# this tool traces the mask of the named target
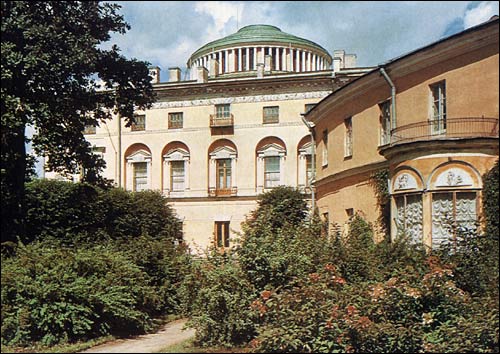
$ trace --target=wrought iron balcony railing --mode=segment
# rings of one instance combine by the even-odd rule
[[[210,126],[211,128],[216,127],[229,127],[233,126],[234,122],[234,118],[232,113],[228,115],[223,115],[211,114],[210,117]]]
[[[390,146],[408,142],[432,140],[437,139],[460,138],[495,137],[499,137],[499,118],[473,117],[464,117],[462,118],[448,118],[445,120],[430,120],[406,125],[393,129],[391,132]]]

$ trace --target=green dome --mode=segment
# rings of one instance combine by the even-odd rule
[[[248,43],[275,44],[277,43],[288,46],[290,44],[294,47],[304,48],[304,47],[322,52],[325,55],[331,60],[331,57],[327,50],[315,43],[311,41],[283,32],[277,27],[269,25],[257,24],[259,25],[251,25],[243,27],[235,33],[220,39],[210,42],[194,52],[188,62],[196,58],[201,55],[209,53],[220,49],[243,45]]]

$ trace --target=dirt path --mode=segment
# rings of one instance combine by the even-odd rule
[[[169,345],[175,344],[192,337],[196,334],[194,329],[182,329],[187,320],[185,319],[181,319],[169,323],[165,325],[157,332],[153,334],[142,335],[131,339],[122,339],[96,346],[81,352],[82,353],[153,353]]]

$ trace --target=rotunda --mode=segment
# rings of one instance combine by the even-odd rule
[[[259,24],[246,26],[240,29],[235,33],[225,37],[208,43],[193,53],[187,62],[187,66],[191,73],[191,79],[196,79],[199,74],[198,68],[206,68],[210,77],[226,77],[256,75],[261,71],[268,73],[297,73],[329,70],[332,64],[332,57],[323,47],[311,41],[283,32],[276,26]]]

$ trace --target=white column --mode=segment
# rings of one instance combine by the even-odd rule
[[[218,60],[219,70],[219,74],[222,74],[223,73],[222,60],[222,52],[219,51],[218,54]]]
[[[286,48],[281,48],[282,53],[281,68],[282,71],[286,71],[287,70],[286,65],[286,59],[287,57],[286,52]]]
[[[280,156],[280,185],[285,185],[285,156]]]
[[[229,64],[229,60],[228,56],[229,58],[228,51],[226,50],[223,51],[225,60],[224,70],[224,73],[227,73],[228,72]]]
[[[152,163],[151,159],[147,161],[147,189],[150,190],[152,189]]]
[[[238,71],[242,71],[242,48],[239,48],[238,51]]]
[[[307,66],[306,70],[308,71],[312,71],[312,67],[311,52],[308,52],[307,57],[308,57],[307,60]]]
[[[185,159],[187,160],[184,160],[185,180],[184,183],[186,191],[190,189],[189,179],[190,177],[190,163],[189,159]]]
[[[209,162],[209,188],[215,188],[216,186],[216,159],[211,158]]]
[[[298,49],[296,49],[295,52],[296,59],[295,64],[295,70],[296,72],[300,72],[300,64],[299,66],[300,60],[300,53]]]
[[[257,47],[254,47],[253,50],[253,65],[252,70],[256,70],[257,58]]]
[[[257,173],[256,180],[256,191],[257,193],[262,192],[264,183],[264,171],[263,169],[264,161],[262,156],[258,156],[257,159],[257,164],[256,175]]]
[[[232,158],[231,159],[231,187],[237,187],[236,180],[236,158],[234,157]]]
[[[164,173],[163,178],[163,193],[168,193],[170,190],[170,172],[171,168],[170,161],[164,160],[163,161],[163,169]]]
[[[305,187],[306,183],[306,155],[302,154],[299,154],[298,173],[298,186],[301,187]]]
[[[132,162],[127,162],[126,167],[126,182],[125,189],[131,191],[133,190],[133,175],[134,171],[133,164]]]
[[[316,60],[317,58],[315,54],[313,54],[312,57],[312,71],[316,71],[317,69],[317,65]]]
[[[249,47],[247,47],[245,48],[246,54],[246,58],[245,67],[248,72],[250,70],[249,65],[250,60],[249,59],[249,51],[250,53]]]
[[[304,51],[302,51],[302,72],[306,71],[306,52]]]
[[[275,64],[274,67],[275,65],[275,70],[279,70],[279,48],[275,47],[274,49],[274,53],[275,57],[274,60]]]

